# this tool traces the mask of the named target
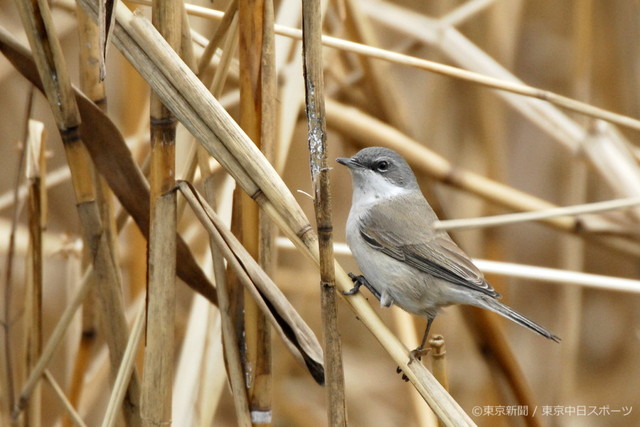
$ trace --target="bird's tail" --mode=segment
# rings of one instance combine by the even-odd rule
[[[483,303],[482,307],[495,312],[507,318],[520,325],[528,328],[543,336],[558,343],[561,339],[557,336],[540,325],[534,322],[495,299],[488,297],[482,297],[481,299]]]

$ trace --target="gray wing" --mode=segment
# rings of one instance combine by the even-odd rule
[[[418,211],[422,215],[412,215],[405,211],[390,209],[371,209],[361,217],[360,226],[360,235],[371,247],[393,258],[439,279],[483,293],[494,298],[501,297],[488,283],[484,278],[482,274],[469,258],[450,238],[445,232],[436,231],[425,237],[425,231],[429,229],[437,218],[422,196],[417,197],[411,196],[410,204],[419,207]],[[393,212],[394,220],[390,221],[386,212]],[[385,204],[393,202],[382,202]]]

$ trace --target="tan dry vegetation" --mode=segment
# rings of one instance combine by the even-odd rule
[[[189,33],[184,16],[160,18],[181,26],[183,63],[169,53],[146,23],[151,2],[126,3],[136,16],[121,8],[106,65],[106,87],[99,86],[96,61],[80,59],[79,18],[72,0],[51,1],[55,34],[66,62],[50,93],[65,93],[66,78],[94,101],[106,94],[109,124],[89,101],[68,97],[53,106],[19,74],[29,67],[0,56],[0,192],[2,339],[0,359],[0,425],[11,425],[11,409],[27,386],[25,405],[15,425],[73,425],[63,394],[86,425],[145,424],[149,418],[171,419],[176,426],[248,425],[248,406],[271,412],[274,425],[327,425],[328,402],[339,396],[316,384],[301,360],[313,360],[317,344],[296,313],[324,343],[315,233],[303,231],[315,218],[307,141],[300,34],[301,1],[255,2],[239,1],[239,20],[224,19],[207,9],[235,11],[235,3],[205,1],[187,9]],[[640,4],[628,1],[469,0],[335,1],[323,4],[324,63],[327,139],[334,242],[342,243],[351,194],[349,173],[333,161],[368,145],[386,145],[404,154],[418,174],[422,189],[442,219],[471,218],[625,198],[636,204],[640,193],[639,148],[638,53],[634,43],[640,32]],[[436,319],[431,333],[444,335],[449,397],[421,367],[407,365],[406,352],[418,342],[425,322],[395,309],[381,309],[370,293],[338,300],[338,329],[341,339],[346,408],[350,425],[435,425],[425,398],[450,425],[637,425],[640,420],[638,391],[640,336],[638,263],[640,207],[616,210],[483,227],[471,222],[451,234],[472,257],[522,265],[529,278],[521,278],[510,265],[503,274],[486,274],[508,304],[561,336],[560,345],[547,341],[510,322],[464,308],[450,308]],[[238,333],[233,316],[221,318],[212,301],[237,312],[239,284],[271,285],[230,238],[216,237],[213,219],[205,228],[179,193],[175,210],[184,246],[178,241],[177,281],[159,273],[166,284],[151,326],[143,323],[147,282],[147,243],[136,225],[149,224],[148,189],[135,165],[149,178],[156,201],[154,225],[171,241],[171,193],[165,193],[174,178],[192,182],[229,225],[250,255],[255,256],[292,305],[272,291],[268,304],[247,302],[262,291],[244,294],[248,356],[232,346],[221,347],[221,335]],[[172,117],[150,99],[150,84],[177,119],[175,174],[162,166],[171,163],[171,149],[150,159],[150,115]],[[10,36],[29,46],[16,1],[0,0],[0,45],[6,55]],[[354,261],[337,247],[335,281],[339,290],[350,286],[344,271],[358,272]],[[74,300],[83,307],[64,334],[54,334],[54,329]],[[81,117],[88,153],[66,133],[64,144],[58,129],[73,129]],[[156,241],[155,265],[173,271],[167,259],[173,248]],[[476,414],[477,410],[528,409],[530,417]],[[287,340],[283,327],[270,328],[283,318],[296,326],[298,345]],[[42,353],[51,355],[43,372],[28,382]],[[245,268],[225,273],[220,252]],[[173,328],[173,351],[157,341]],[[150,374],[174,386],[155,390]],[[527,266],[553,267],[547,279]],[[231,294],[222,298],[211,289],[212,280]],[[94,180],[89,156],[106,179]],[[277,315],[258,314],[277,300]],[[129,361],[127,375],[115,378],[122,361]],[[405,384],[395,370],[400,364],[411,379]],[[255,141],[268,155],[262,158],[251,145]],[[262,191],[256,202],[241,194]],[[251,377],[250,393],[237,391]],[[175,306],[175,317],[161,308]],[[596,274],[568,276],[563,271]],[[442,364],[431,370],[441,378]],[[560,414],[572,410],[590,414]]]

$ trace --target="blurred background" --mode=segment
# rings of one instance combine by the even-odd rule
[[[528,209],[506,192],[502,204],[491,198],[492,189],[472,178],[470,186],[455,180],[459,173],[469,171],[551,204],[560,206],[640,196],[638,131],[558,108],[544,101],[511,94],[409,66],[324,47],[328,139],[335,243],[344,243],[344,228],[351,201],[349,172],[335,163],[335,157],[350,156],[366,145],[389,145],[404,154],[419,176],[421,188],[442,219],[470,218]],[[631,117],[640,117],[640,58],[635,42],[640,35],[640,6],[637,1],[545,0],[399,0],[393,1],[337,0],[324,3],[324,34],[458,67],[507,81],[518,81]],[[449,392],[478,425],[629,426],[640,423],[638,380],[640,376],[640,299],[635,291],[610,290],[606,277],[593,287],[486,274],[506,303],[563,338],[557,345],[494,315],[534,399],[525,407],[534,419],[497,413],[506,407],[523,409],[474,326],[475,313],[453,306],[436,319],[431,332],[445,336]],[[78,287],[82,273],[82,240],[64,150],[46,98],[29,84],[4,57],[0,56],[0,238],[3,323],[1,408],[2,423],[8,420],[7,370],[13,373],[14,398],[24,381],[26,284],[28,280],[28,215],[24,197],[15,203],[14,190],[27,182],[25,168],[20,166],[28,117],[44,123],[46,151],[46,227],[43,243],[43,338],[47,338]],[[451,233],[470,257],[638,280],[639,209],[586,217],[577,229],[530,222]],[[173,418],[175,426],[236,425],[233,402],[223,371],[217,310],[178,280],[176,316],[176,379]],[[348,417],[353,426],[431,425],[429,409],[410,384],[402,381],[391,358],[345,304],[339,301],[339,322],[342,341]],[[314,216],[308,154],[300,41],[276,34],[274,62],[277,78],[272,162],[313,224]],[[97,322],[86,307],[78,314],[47,369],[68,395],[75,389],[75,405],[88,426],[101,424],[109,393],[108,356],[98,325],[83,367],[78,360],[82,330]],[[113,46],[107,60],[106,91],[109,116],[121,132],[136,162],[143,167],[149,152],[149,86]],[[272,386],[273,426],[327,425],[325,389],[319,387],[274,335]],[[319,337],[322,333],[319,297],[319,278],[316,266],[279,240],[272,277]],[[146,242],[132,221],[123,221],[116,244],[126,306],[130,320],[143,300],[146,278]],[[55,0],[51,4],[55,26],[74,85],[80,86],[78,26],[74,4]],[[417,346],[426,320],[409,317],[396,308],[380,309],[373,295],[363,291],[383,320],[410,349]],[[180,232],[208,275],[211,271],[207,234],[187,208],[179,221]],[[220,101],[236,119],[239,115],[241,66],[235,49]],[[46,383],[41,389],[41,423],[31,425],[71,425],[59,400]],[[198,58],[221,21],[189,14],[195,54]],[[233,180],[211,159],[221,213],[231,218]],[[187,154],[196,141],[179,125],[177,149],[177,176],[199,183],[201,172],[189,176]],[[0,24],[27,46],[18,11],[13,1],[0,0]],[[300,28],[300,1],[283,0],[274,2],[275,23]],[[420,158],[424,148],[445,158],[453,169],[440,176]],[[351,256],[337,252],[338,261],[349,271],[359,272]],[[226,10],[226,1],[197,2],[201,7]],[[126,4],[150,17],[148,4]],[[189,363],[200,375],[188,382]],[[15,244],[10,254],[10,236],[15,232]],[[213,58],[212,71],[220,62],[219,55]]]

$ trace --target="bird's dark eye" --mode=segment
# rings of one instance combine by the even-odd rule
[[[375,164],[375,169],[380,172],[386,172],[389,168],[389,162],[384,160],[380,161]]]

